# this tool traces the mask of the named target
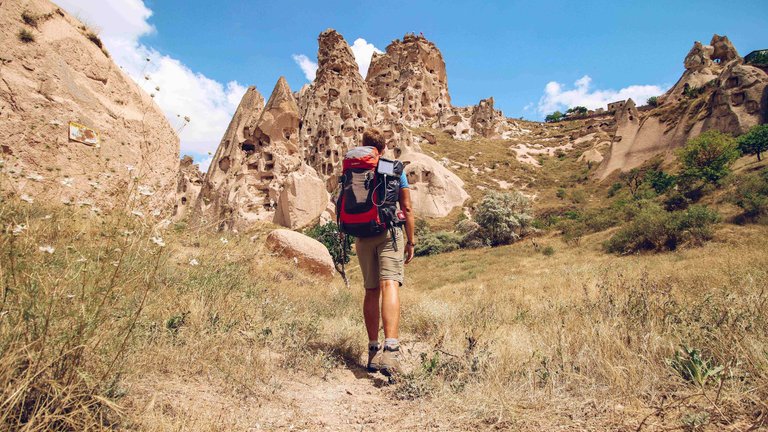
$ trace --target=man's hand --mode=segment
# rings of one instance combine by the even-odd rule
[[[412,243],[408,242],[405,246],[405,264],[407,264],[411,262],[414,256],[414,246]]]

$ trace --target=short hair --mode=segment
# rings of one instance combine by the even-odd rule
[[[375,147],[381,154],[386,148],[386,143],[384,135],[382,131],[376,128],[369,128],[364,131],[362,141],[362,145],[364,146]]]

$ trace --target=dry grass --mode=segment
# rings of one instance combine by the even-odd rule
[[[385,388],[378,403],[405,403],[406,411],[424,406],[428,414],[421,421],[462,429],[509,428],[528,430],[657,430],[668,427],[708,430],[741,430],[766,423],[768,388],[768,322],[766,312],[768,277],[767,228],[725,226],[718,231],[716,241],[701,248],[668,254],[618,258],[601,253],[596,246],[571,247],[552,237],[493,249],[471,250],[418,259],[409,267],[403,295],[403,341],[423,358],[398,384]],[[357,368],[366,343],[359,308],[363,291],[314,279],[262,250],[266,226],[222,241],[219,234],[192,231],[181,223],[162,232],[165,248],[148,240],[158,234],[150,224],[120,215],[95,216],[82,209],[50,209],[6,199],[0,214],[5,229],[1,244],[4,297],[0,326],[3,429],[15,430],[77,430],[113,427],[134,430],[245,430],[260,418],[283,415],[276,407],[305,387],[293,388],[289,384],[315,378],[322,389],[340,368]],[[700,350],[725,370],[703,387],[684,380],[667,362],[681,343]],[[598,245],[607,232],[586,238],[583,245]],[[360,286],[359,272],[352,266],[353,286]],[[14,236],[11,229],[23,223],[29,228]],[[41,244],[56,248],[52,255],[39,250]],[[543,255],[548,245],[555,254]]]

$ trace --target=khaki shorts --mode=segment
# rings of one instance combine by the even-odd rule
[[[404,253],[405,245],[402,228],[395,228],[397,250],[394,249],[390,231],[375,237],[357,238],[355,244],[356,252],[362,272],[365,289],[374,289],[379,287],[380,280],[395,280],[402,286],[404,278]]]

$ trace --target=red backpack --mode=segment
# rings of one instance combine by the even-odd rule
[[[381,157],[375,147],[356,147],[347,152],[343,161],[343,173],[340,179],[341,189],[336,204],[337,221],[341,232],[357,237],[370,237],[378,235],[403,223],[397,209],[397,203],[399,199],[400,177],[403,170],[403,164],[399,161],[390,161],[394,167],[390,175],[379,173],[377,169]]]

